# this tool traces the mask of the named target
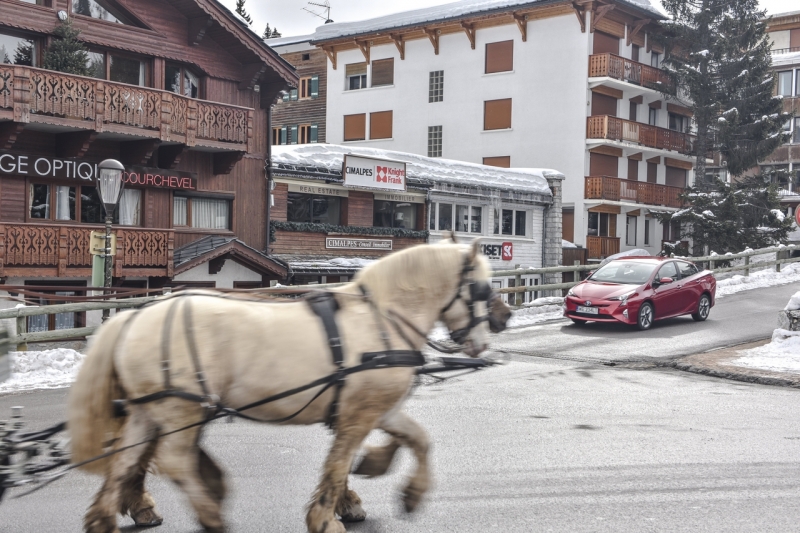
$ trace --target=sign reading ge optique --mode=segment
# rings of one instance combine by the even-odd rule
[[[4,152],[0,152],[0,174],[41,178],[62,179],[74,179],[94,182],[98,173],[98,163],[77,160],[25,155]],[[171,170],[133,166],[127,167],[123,175],[123,182],[129,185],[139,185],[147,187],[189,190],[197,190],[197,180],[192,173]]]
[[[377,189],[406,191],[406,163],[402,162],[351,155],[345,155],[343,165],[344,185]]]

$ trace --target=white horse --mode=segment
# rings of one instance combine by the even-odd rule
[[[206,531],[224,532],[220,507],[226,491],[221,470],[198,444],[202,425],[216,404],[235,408],[302,386],[336,372],[328,336],[322,322],[306,301],[281,302],[251,301],[210,291],[167,297],[137,311],[117,314],[100,329],[69,396],[69,426],[74,464],[111,450],[119,452],[81,467],[106,479],[85,517],[85,530],[90,533],[118,533],[116,514],[130,515],[138,525],[158,525],[163,521],[143,483],[151,461],[184,491]],[[487,317],[495,330],[502,329],[511,311],[492,294],[488,280],[491,270],[476,241],[471,247],[450,243],[417,246],[389,256],[363,269],[350,283],[333,291],[345,369],[360,364],[365,353],[393,350],[420,351],[437,319],[444,323],[469,356],[476,356],[487,347]],[[332,386],[315,399],[321,385],[249,410],[245,414],[260,421],[279,421],[295,414],[288,424],[315,424],[336,416],[334,442],[325,463],[322,478],[307,509],[306,523],[309,533],[345,533],[343,522],[362,520],[366,517],[358,495],[346,486],[355,453],[371,429],[381,428],[393,437],[387,446],[370,450],[356,472],[373,476],[385,473],[398,446],[411,447],[418,464],[403,493],[405,508],[412,512],[429,486],[427,433],[401,409],[415,374],[412,365],[368,370],[348,375],[341,389]],[[180,391],[190,398],[171,395],[144,404],[131,401],[166,390]],[[114,399],[127,399],[125,416],[114,416]],[[175,431],[194,423],[191,429]]]

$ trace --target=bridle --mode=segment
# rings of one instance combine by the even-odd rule
[[[452,340],[458,344],[464,344],[470,332],[484,321],[488,321],[493,326],[497,326],[497,321],[492,319],[489,312],[490,303],[495,298],[500,298],[493,290],[488,282],[472,280],[467,281],[467,275],[474,271],[474,267],[470,262],[469,256],[466,256],[464,264],[460,276],[457,292],[447,305],[440,312],[440,317],[446,313],[457,301],[462,300],[465,304],[468,310],[469,316],[469,322],[465,327],[455,330],[450,331],[450,336]],[[487,305],[487,314],[476,318],[474,309],[475,303],[483,300]],[[468,287],[469,299],[465,299],[462,294],[465,285]]]

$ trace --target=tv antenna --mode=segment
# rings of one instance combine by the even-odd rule
[[[326,24],[333,22],[330,17],[330,12],[331,8],[329,0],[325,0],[322,2],[313,2],[309,1],[308,4],[314,6],[322,8],[324,14],[317,12],[306,7],[301,8],[305,11],[315,16],[324,20]]]

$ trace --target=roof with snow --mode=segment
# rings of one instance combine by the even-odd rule
[[[483,15],[534,6],[555,3],[555,0],[462,0],[446,4],[401,12],[361,21],[326,24],[317,28],[313,40],[317,42],[377,32],[390,29],[398,29],[432,23],[439,23],[463,18],[468,16]],[[649,15],[658,18],[665,18],[663,14],[647,0],[617,0],[620,4],[625,4],[648,12]]]
[[[282,37],[265,39],[264,42],[269,46],[274,48],[279,46],[295,44],[307,42],[311,41],[315,34],[306,34],[308,35],[303,35]]]
[[[551,198],[552,194],[546,178],[564,179],[564,175],[556,170],[528,168],[502,168],[440,158],[433,158],[402,152],[365,147],[353,147],[329,144],[307,144],[303,145],[280,145],[272,147],[272,162],[274,167],[287,170],[320,169],[331,174],[341,176],[344,155],[353,155],[404,162],[407,163],[407,175],[410,181],[414,180],[418,183],[428,183],[435,186],[443,184],[501,190],[535,194]]]
[[[271,256],[284,262],[290,265],[292,275],[352,275],[364,267],[376,261],[378,259],[372,258],[321,256],[310,256],[279,254]]]
[[[787,66],[795,64],[800,62],[800,51],[781,54],[772,54],[772,62],[773,66]]]
[[[217,258],[219,269],[226,259],[231,259],[257,272],[285,277],[288,272],[288,265],[272,256],[268,256],[249,246],[235,237],[226,237],[210,235],[176,249],[174,253],[174,274],[176,275]]]

